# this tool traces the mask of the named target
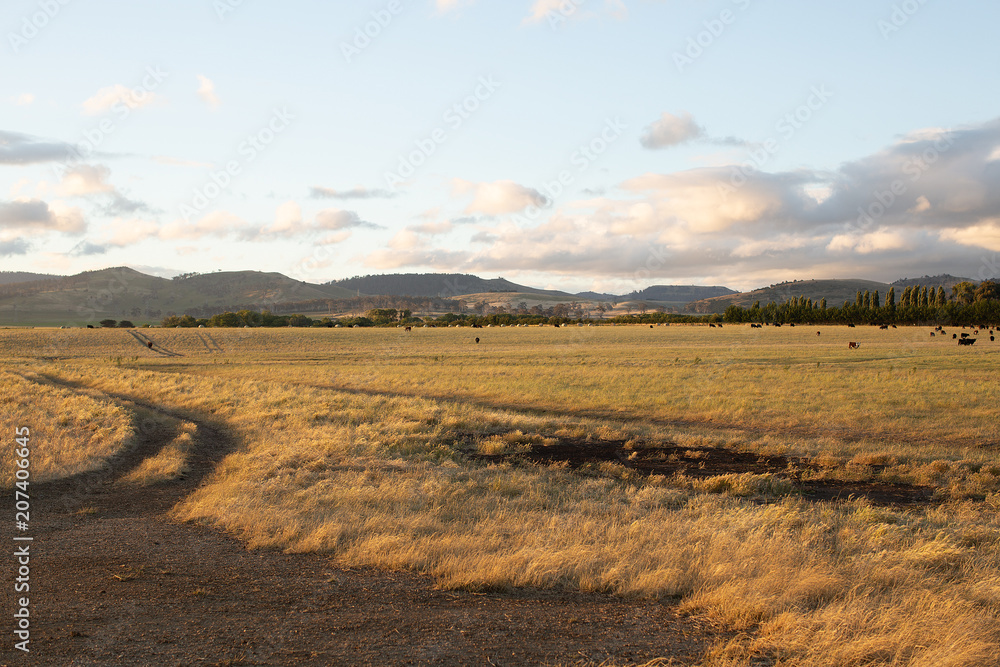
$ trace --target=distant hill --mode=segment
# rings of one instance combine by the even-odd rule
[[[42,274],[23,272],[16,272],[0,271],[0,285],[28,282],[39,280],[53,279],[63,277],[58,275],[46,274]]]
[[[611,294],[588,291],[586,292],[582,292],[575,294],[576,297],[583,300],[600,301],[613,301],[620,300],[622,296]]]
[[[879,291],[883,298],[891,285],[874,281],[850,279],[846,280],[811,280],[786,282],[747,292],[737,293],[700,300],[688,304],[685,309],[689,312],[703,314],[724,312],[732,304],[749,308],[758,300],[763,307],[770,302],[781,303],[791,298],[803,296],[818,301],[825,298],[830,306],[840,306],[845,301],[854,301],[858,290]]]
[[[466,295],[488,293],[522,293],[563,297],[572,300],[574,295],[559,291],[539,289],[517,284],[502,278],[486,279],[467,274],[454,274],[433,273],[429,274],[392,274],[357,277],[332,282],[327,284],[350,291],[360,290],[361,293],[385,295],[436,297],[452,298]]]
[[[633,292],[623,297],[624,300],[635,301],[650,301],[680,303],[686,303],[711,298],[736,294],[734,290],[725,287],[717,286],[675,285],[655,285],[640,291]]]
[[[940,286],[944,287],[946,292],[949,294],[952,287],[962,282],[971,282],[977,284],[981,281],[966,278],[958,277],[946,274],[935,276],[925,276],[921,278],[905,278],[894,281],[891,285],[897,288],[896,292],[900,292],[899,288],[903,288],[911,286],[924,286],[936,288]]]
[[[253,271],[221,272],[166,279],[147,275],[126,267],[118,267],[46,280],[0,285],[0,325],[53,325],[94,323],[106,318],[139,322],[157,321],[170,314],[208,315],[226,309],[248,308],[263,309],[278,303],[322,299],[335,299],[355,296],[351,292],[330,286],[315,285],[294,280],[278,273],[264,273]]]

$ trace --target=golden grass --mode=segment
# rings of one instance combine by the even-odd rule
[[[173,481],[183,476],[188,470],[188,458],[194,446],[197,427],[194,423],[184,422],[181,426],[181,433],[162,448],[158,454],[142,461],[140,465],[120,479],[119,483],[143,487],[159,483]]]
[[[239,446],[200,489],[175,508],[175,517],[218,525],[254,545],[329,553],[341,563],[429,572],[442,586],[480,590],[533,586],[613,592],[620,595],[679,599],[684,610],[710,617],[743,634],[708,651],[705,665],[979,665],[994,662],[1000,640],[1000,460],[989,444],[998,442],[993,348],[966,350],[914,340],[914,332],[765,330],[766,339],[739,328],[608,328],[580,330],[495,329],[476,332],[485,344],[469,344],[469,330],[416,330],[409,338],[396,331],[210,331],[224,355],[208,352],[192,331],[149,332],[186,356],[117,363],[102,349],[45,362],[24,358],[39,372],[227,426]],[[810,503],[790,494],[789,482],[775,475],[734,474],[707,478],[644,478],[615,462],[593,466],[580,475],[563,467],[475,463],[465,452],[514,454],[548,439],[589,437],[641,443],[669,441],[686,448],[719,446],[813,457],[819,477],[916,481],[934,486],[947,503],[908,510],[875,507],[867,502]],[[862,350],[848,353],[837,337],[863,341]]]
[[[0,371],[0,430],[6,442],[13,443],[15,428],[26,427],[30,430],[30,461],[31,481],[42,482],[100,468],[112,456],[131,444],[134,418],[129,411],[105,398],[94,397],[31,379],[33,375]],[[7,455],[0,457],[0,487],[13,486],[15,458],[8,448]]]

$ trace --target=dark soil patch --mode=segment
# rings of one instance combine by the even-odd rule
[[[320,554],[286,554],[274,549],[249,550],[239,541],[209,527],[171,522],[168,510],[194,490],[235,445],[221,426],[200,422],[189,473],[183,479],[142,489],[115,483],[144,460],[158,453],[176,431],[147,420],[134,449],[114,459],[106,469],[55,482],[31,484],[31,654],[12,649],[12,592],[4,596],[8,638],[0,650],[0,664],[93,665],[236,665],[557,664],[642,663],[661,657],[693,665],[711,642],[732,636],[701,619],[679,615],[675,602],[627,600],[609,595],[527,590],[483,594],[437,590],[431,578],[413,573],[345,569]],[[14,562],[9,558],[0,585],[13,592]],[[4,489],[0,506],[13,518],[13,492]],[[43,446],[39,424],[35,446]],[[9,545],[13,525],[5,531]],[[136,408],[160,411],[154,405]]]
[[[571,469],[577,470],[605,462],[613,462],[646,475],[662,475],[668,477],[679,475],[696,478],[704,478],[736,473],[770,474],[792,480],[805,499],[816,500],[845,500],[862,497],[877,505],[904,506],[931,502],[933,493],[931,488],[881,482],[850,482],[804,479],[804,473],[818,471],[819,467],[803,459],[755,454],[720,448],[698,447],[683,447],[671,444],[628,443],[624,441],[595,440],[560,438],[556,444],[530,444],[530,451],[514,454],[484,455],[475,451],[472,434],[463,434],[461,449],[472,458],[481,461],[524,461],[539,464],[565,463]]]

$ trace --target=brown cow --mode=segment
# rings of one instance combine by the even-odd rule
[[[147,347],[150,349],[154,348],[153,347],[153,342],[151,341],[147,341]]]
[[[860,347],[860,343],[858,342],[849,342],[849,349],[859,349]]]
[[[411,332],[412,330],[412,326],[406,326],[404,330],[406,332]]]

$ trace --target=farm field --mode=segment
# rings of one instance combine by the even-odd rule
[[[622,605],[668,610],[678,622],[698,622],[698,633],[671,624],[636,629],[650,648],[632,655],[612,641],[596,665],[664,660],[706,665],[979,665],[994,662],[1000,639],[1000,387],[995,381],[1000,349],[983,331],[973,347],[959,347],[948,333],[930,338],[931,328],[674,326],[458,329],[284,329],[0,330],[4,434],[28,424],[37,445],[32,479],[61,494],[60,480],[106,475],[101,483],[139,504],[153,493],[173,494],[155,516],[193,530],[220,529],[251,549],[326,559],[340,568],[371,568],[374,577],[428,576],[438,590],[510,600],[530,590],[562,595],[601,595]],[[114,514],[83,492],[72,519],[97,529]],[[569,641],[545,654],[548,664],[573,664],[582,660]],[[5,487],[14,479],[10,457],[0,462]],[[700,640],[677,647],[682,632],[693,632]]]

